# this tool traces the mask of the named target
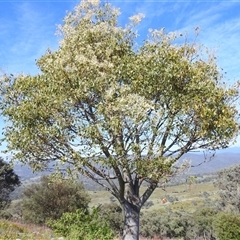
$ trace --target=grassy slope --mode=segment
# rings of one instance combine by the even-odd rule
[[[190,189],[188,185],[185,184],[176,186],[171,186],[164,189],[159,189],[161,188],[156,189],[152,195],[147,201],[152,201],[154,205],[147,209],[145,208],[142,209],[143,212],[149,212],[153,211],[156,212],[157,210],[165,208],[167,206],[171,205],[171,208],[176,209],[182,209],[191,212],[195,210],[196,206],[200,206],[205,200],[205,198],[203,195],[204,192],[208,193],[210,199],[214,199],[218,196],[216,194],[218,190],[214,187],[212,182],[206,182],[208,183],[194,184]],[[89,191],[90,197],[91,195],[91,200],[90,207],[100,205],[98,204],[111,203],[110,199],[111,195],[108,191]],[[163,204],[161,200],[164,198],[168,198],[168,196],[173,197],[177,197],[179,201],[174,202],[173,204],[169,203]]]

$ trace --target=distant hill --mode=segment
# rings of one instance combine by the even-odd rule
[[[240,164],[240,147],[233,147],[235,148],[230,148],[222,150],[217,151],[214,158],[213,158],[209,162],[209,158],[205,158],[204,154],[200,152],[194,153],[187,153],[180,159],[180,163],[184,159],[191,160],[191,165],[195,166],[190,169],[186,174],[190,174],[191,175],[196,174],[201,175],[215,173],[219,170],[225,168],[229,167],[235,164]],[[30,181],[31,182],[35,182],[39,181],[39,180],[42,175],[50,174],[52,172],[48,171],[33,173],[32,171],[28,166],[24,166],[20,164],[15,164],[14,168],[15,172],[19,175],[22,182]],[[90,189],[94,189],[98,188],[94,182],[86,177],[81,178],[86,188]]]
[[[214,157],[210,158],[210,154],[206,157],[203,153],[188,153],[184,155],[181,159],[181,160],[186,159],[190,160],[193,167],[190,169],[189,173],[194,174],[204,174],[215,173],[221,169],[223,169],[231,166],[235,164],[240,164],[240,147],[233,147],[235,148],[230,148],[222,150],[219,150],[216,152]]]

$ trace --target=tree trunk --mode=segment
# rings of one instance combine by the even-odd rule
[[[137,206],[125,201],[122,205],[124,212],[124,225],[123,236],[123,240],[139,240],[139,224],[140,212],[140,208]]]

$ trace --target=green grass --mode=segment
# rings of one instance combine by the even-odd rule
[[[110,197],[113,195],[107,191],[102,190],[100,191],[88,191],[89,195],[90,195],[91,201],[89,205],[89,207],[97,206],[105,203],[110,203],[111,201],[110,202]]]
[[[205,192],[209,195],[209,199],[213,200],[217,198],[215,194],[217,192],[217,188],[214,187],[212,182],[205,182],[207,183],[194,184],[191,188],[186,184],[175,186],[166,187],[165,189],[157,188],[150,197],[147,201],[152,201],[154,205],[147,209],[145,208],[142,209],[142,212],[149,212],[154,211],[165,208],[166,206],[170,207],[174,210],[179,210],[181,209],[189,212],[193,212],[196,208],[204,204],[205,200],[203,193]],[[110,198],[112,195],[107,191],[89,191],[91,199],[90,207],[96,206],[100,204],[111,203]],[[177,197],[179,201],[174,203],[170,203],[162,204],[162,199],[168,196],[173,197]],[[142,192],[147,188],[143,188],[141,192]]]

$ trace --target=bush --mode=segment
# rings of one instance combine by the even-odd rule
[[[217,215],[217,211],[213,209],[208,208],[204,208],[197,211],[193,213],[189,213],[180,211],[172,212],[171,210],[167,211],[162,211],[157,213],[151,214],[146,214],[141,217],[141,227],[140,232],[142,236],[147,237],[152,237],[156,236],[163,237],[167,237],[172,239],[179,238],[186,240],[198,239],[199,240],[204,239],[213,240],[217,239],[214,236],[213,221]]]
[[[122,208],[116,203],[111,203],[107,204],[104,204],[100,206],[99,207],[99,215],[109,223],[109,225],[113,231],[117,234],[122,235],[123,231],[123,219]]]
[[[146,201],[143,206],[142,208],[144,208],[148,209],[155,204],[151,201]]]
[[[168,235],[167,234],[167,228],[166,224],[168,221],[168,217],[166,213],[167,212],[159,212],[157,215],[156,213],[150,214],[143,214],[140,219],[140,232],[141,236],[146,237],[151,237],[151,238],[157,235],[164,236]]]
[[[214,235],[213,222],[216,217],[218,213],[215,209],[207,208],[202,208],[194,213],[193,216],[195,224],[195,230],[196,236],[206,238],[210,240],[214,240],[215,239]]]
[[[224,169],[218,172],[217,180],[213,183],[219,188],[219,194],[220,198],[218,202],[221,209],[222,210],[240,213],[240,194],[239,190],[240,182],[240,164],[239,164],[226,169]]]
[[[225,214],[227,213],[219,213],[217,216],[217,217],[213,223],[215,233],[219,240],[239,240],[240,238],[240,215],[235,214],[231,213]]]
[[[87,209],[90,199],[81,182],[75,182],[70,179],[59,178],[52,181],[50,176],[43,176],[39,184],[33,184],[24,190],[23,195],[23,199],[21,203],[22,212],[23,218],[26,222],[41,224],[45,223],[49,219],[57,219],[61,217],[63,213],[68,212],[74,212],[78,209]]]
[[[112,240],[114,236],[114,233],[109,225],[107,221],[100,217],[99,213],[99,209],[95,208],[89,213],[88,211],[79,209],[74,213],[64,213],[59,220],[54,220],[47,222],[48,226],[54,230],[54,232],[62,236],[66,237],[67,240],[73,240],[71,239],[78,240]]]
[[[193,232],[193,228],[194,224],[191,215],[187,213],[183,212],[170,212],[172,211],[164,212],[163,211],[158,213],[152,214],[147,214],[142,216],[140,220],[141,220],[141,227],[140,232],[142,236],[147,237],[161,236],[162,237],[176,238],[193,239],[193,236],[195,236]]]

